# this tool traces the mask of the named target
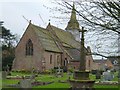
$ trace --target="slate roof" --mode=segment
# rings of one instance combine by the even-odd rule
[[[30,25],[32,28],[36,33],[39,38],[40,41],[44,49],[48,51],[58,52],[62,53],[63,52],[61,48],[56,44],[56,42],[52,36],[49,30],[48,29],[49,25],[51,28],[55,33],[59,39],[67,53],[71,56],[73,60],[78,60],[76,61],[80,60],[80,51],[79,53],[80,47],[80,42],[76,41],[72,34],[69,32],[61,29],[49,24],[46,29],[44,28],[42,28],[38,26],[31,24]]]
[[[36,33],[39,38],[40,41],[44,49],[50,51],[58,52],[62,52],[57,46],[55,43],[55,42],[51,36],[52,35],[48,32],[49,31],[45,29],[35,25],[31,24],[32,28]]]
[[[56,27],[52,25],[51,26],[52,30],[54,30],[56,34],[61,41],[64,47],[75,48],[80,48],[80,42],[76,41],[73,35],[69,32]]]
[[[73,60],[71,61],[80,61],[80,51],[78,49],[72,48],[66,48],[66,49],[71,56],[72,56]]]

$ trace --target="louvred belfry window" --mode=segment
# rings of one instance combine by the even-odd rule
[[[33,55],[33,44],[31,40],[32,39],[29,39],[26,44],[26,55],[30,55],[29,56]]]

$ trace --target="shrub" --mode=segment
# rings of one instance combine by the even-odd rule
[[[43,71],[43,74],[50,74],[51,72],[51,70],[47,70]]]
[[[71,68],[67,70],[72,73],[75,71],[73,70],[75,69]]]
[[[51,72],[54,73],[56,72],[56,69],[51,69]]]

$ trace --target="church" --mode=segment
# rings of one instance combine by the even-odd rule
[[[80,34],[79,30],[80,30],[79,24],[76,18],[75,6],[73,5],[71,13],[71,16],[66,28],[63,30],[59,28],[52,25],[51,25],[50,21],[46,28],[43,28],[39,26],[35,25],[30,22],[23,35],[16,47],[15,52],[15,58],[13,62],[12,69],[13,70],[24,70],[29,71],[33,69],[38,70],[41,72],[45,70],[49,70],[55,68],[59,66],[64,69],[68,69],[70,68],[77,69],[79,68],[80,58]],[[86,70],[92,71],[93,60],[92,55],[88,54],[91,53],[90,47],[88,45],[88,47],[84,49],[86,53]]]

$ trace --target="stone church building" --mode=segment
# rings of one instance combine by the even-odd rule
[[[80,58],[80,43],[79,34],[80,27],[79,29],[79,24],[76,18],[75,6],[73,4],[73,8],[72,10],[70,19],[66,28],[63,30],[59,28],[54,26],[49,23],[46,28],[44,28],[35,25],[30,22],[26,30],[15,49],[15,58],[13,62],[12,70],[29,70],[29,71],[33,69],[41,71],[52,69],[56,67],[60,66],[63,68],[72,68],[77,69],[79,68]],[[86,70],[90,70],[92,69],[93,61],[92,55],[88,54],[91,53],[90,47],[85,47],[86,57]]]

